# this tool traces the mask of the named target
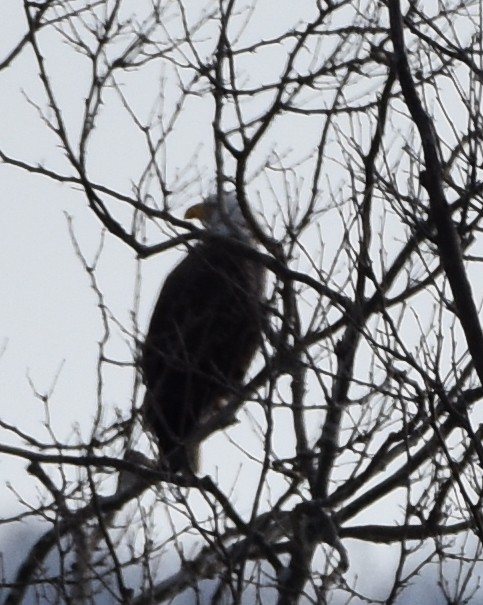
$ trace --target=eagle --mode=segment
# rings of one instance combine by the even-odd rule
[[[255,247],[255,242],[239,206],[235,192],[225,192],[220,196],[212,195],[187,210],[185,219],[200,219],[205,229],[203,236],[166,278],[153,312],[141,352],[141,370],[146,389],[142,411],[149,430],[155,435],[159,448],[161,466],[172,472],[197,472],[199,444],[193,444],[191,438],[202,422],[222,406],[226,399],[242,385],[245,375],[262,339],[263,298],[265,274],[264,266],[249,249]]]

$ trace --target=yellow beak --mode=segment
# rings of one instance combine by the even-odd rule
[[[199,203],[195,204],[186,210],[184,217],[186,219],[198,219],[204,221],[206,217],[206,205],[203,201]]]

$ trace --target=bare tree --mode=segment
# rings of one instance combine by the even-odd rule
[[[481,261],[482,168],[483,5],[473,0],[435,2],[358,0],[284,2],[220,0],[216,2],[89,0],[24,2],[24,33],[0,60],[0,79],[15,70],[25,74],[24,106],[19,113],[20,156],[0,142],[2,168],[62,185],[72,247],[95,296],[101,325],[89,435],[58,436],[48,418],[57,389],[31,391],[45,406],[47,440],[1,418],[0,459],[23,459],[35,489],[2,524],[35,523],[39,536],[24,551],[14,575],[1,574],[1,603],[120,603],[138,605],[167,602],[254,603],[403,602],[422,576],[444,603],[466,603],[478,597],[483,539],[482,497],[483,437],[479,404],[483,394],[483,335],[479,314],[482,299],[477,270]],[[141,427],[138,410],[144,392],[137,369],[138,347],[145,333],[152,296],[175,261],[174,248],[184,250],[203,233],[180,218],[187,203],[228,185],[234,190],[259,247],[255,253],[268,270],[264,343],[244,388],[198,431],[197,440],[204,440],[204,462],[198,476],[170,475],[158,469],[156,448]],[[102,265],[122,250],[130,259],[122,313],[115,310]],[[44,151],[31,151],[32,136],[22,133],[22,116],[29,114],[43,127]],[[73,216],[74,199],[81,199],[95,220],[83,231]],[[114,404],[108,390],[118,376],[131,386]],[[387,552],[392,554],[380,578],[373,572]]]

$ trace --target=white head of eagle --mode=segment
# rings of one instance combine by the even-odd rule
[[[204,238],[192,248],[178,266],[173,269],[164,282],[152,315],[144,343],[140,362],[146,393],[143,405],[143,414],[149,429],[157,438],[162,465],[171,471],[196,471],[198,443],[193,443],[193,436],[204,419],[217,410],[225,399],[239,390],[249,366],[261,342],[262,330],[262,301],[265,269],[240,243],[255,245],[234,193],[225,193],[220,199],[214,194],[186,211],[185,219],[199,218],[208,232],[216,236]]]
[[[216,235],[225,236],[243,240],[252,240],[251,232],[241,211],[235,192],[225,192],[220,198],[215,194],[210,195],[203,201],[190,207],[185,214],[185,219],[200,219],[207,230]]]

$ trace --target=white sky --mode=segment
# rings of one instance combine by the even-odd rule
[[[0,163],[0,346],[4,350],[0,362],[0,402],[2,419],[41,440],[48,441],[43,404],[34,396],[28,376],[39,393],[48,393],[57,375],[50,408],[53,428],[60,439],[72,438],[72,425],[78,425],[84,438],[88,437],[96,404],[98,340],[103,336],[97,300],[72,244],[67,227],[66,213],[73,217],[73,225],[82,251],[90,263],[102,237],[99,223],[88,209],[83,195],[68,187]],[[46,165],[64,174],[72,173],[56,141],[26,97],[46,108],[31,49],[27,47],[9,68],[0,72],[0,149],[17,159]],[[146,162],[144,142],[113,92],[107,93],[100,122],[93,137],[88,166],[92,179],[129,195]],[[187,174],[193,181],[198,174],[201,182],[176,196],[174,212],[179,217],[194,195],[207,194],[213,184],[214,164],[212,150],[212,101],[205,97],[191,97],[166,149],[164,169],[170,184],[177,175]],[[85,92],[86,61],[53,36],[39,36],[57,97],[73,141],[77,136]],[[107,305],[118,322],[128,331],[132,330],[131,320],[137,264],[132,251],[108,234],[96,275]],[[320,137],[320,118],[281,118],[260,147],[257,156],[258,163],[276,149],[293,160],[306,158]],[[167,115],[173,110],[174,72],[155,63],[125,77],[123,92],[140,117],[147,119],[159,90],[165,90]],[[264,39],[279,34],[314,12],[313,1],[266,0],[257,2],[255,14],[243,35],[246,44],[258,40],[262,23]],[[240,459],[224,435],[217,435],[205,446],[205,460],[213,473],[218,466],[221,485],[228,487],[239,472],[238,483],[245,490],[257,479],[248,463],[240,468]],[[179,259],[181,251],[171,251],[143,262],[139,322],[143,330],[164,275]],[[34,482],[27,474],[23,462],[6,456],[0,457],[1,514],[10,514],[17,510],[17,497],[5,487],[9,481],[22,495],[35,502]],[[106,418],[112,418],[114,406],[128,411],[132,392],[132,369],[107,370],[103,402],[106,407]],[[0,62],[25,30],[25,22],[19,0],[2,0],[0,7]],[[244,67],[255,85],[276,80],[285,58],[279,47],[271,47],[247,59]],[[260,176],[250,190],[254,200],[262,199],[263,211],[269,223],[278,212],[265,179]],[[118,329],[107,349],[111,356],[122,361],[131,361],[130,350]],[[246,421],[230,433],[256,451],[257,444]],[[334,222],[323,239],[330,256],[331,240],[338,241],[340,226]],[[354,560],[359,573],[369,570],[368,559],[354,549]],[[281,455],[291,455],[291,446],[279,432],[276,445]],[[199,49],[212,47],[208,27],[199,34]],[[293,189],[311,169],[305,162],[291,182]],[[279,195],[283,196],[282,177],[273,176],[272,184]],[[253,102],[252,115],[257,115],[267,98]],[[0,428],[2,443],[19,443]],[[165,237],[151,228],[150,236],[161,241]],[[335,169],[331,180],[335,191],[339,180]],[[301,183],[302,194],[308,191],[309,180]],[[196,149],[200,149],[195,161],[187,166]],[[247,408],[257,416],[258,412],[254,406]],[[220,462],[220,448],[227,453]],[[396,239],[389,229],[388,241]],[[304,59],[310,63],[310,51]]]

